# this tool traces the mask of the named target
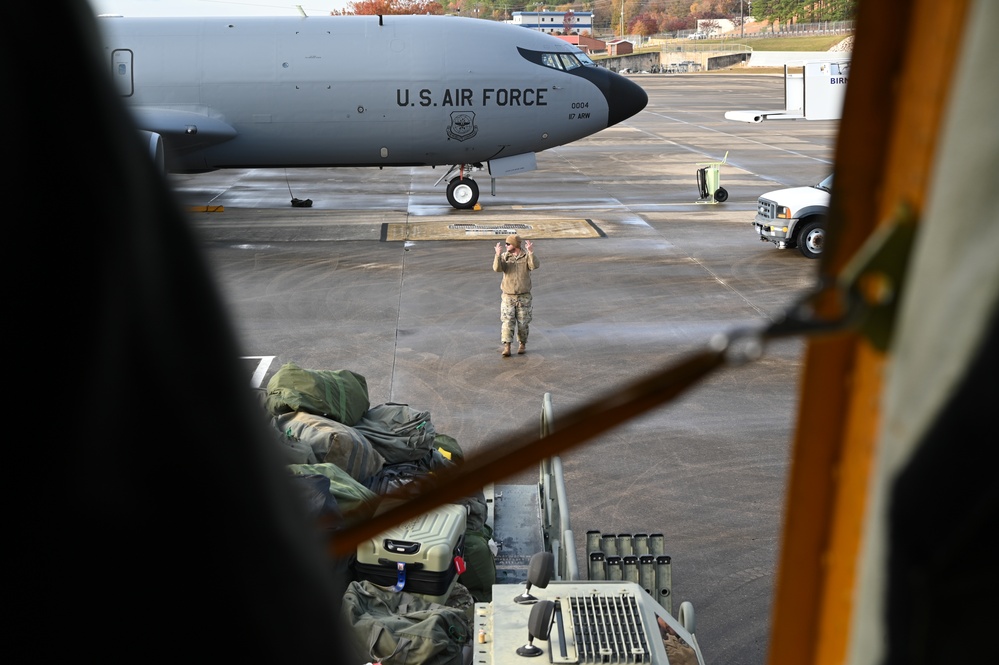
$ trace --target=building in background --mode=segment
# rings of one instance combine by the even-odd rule
[[[570,10],[565,12],[555,11],[539,11],[535,12],[519,11],[512,12],[512,18],[509,22],[513,24],[551,34],[562,35],[592,35],[592,12],[575,12]]]
[[[605,41],[586,36],[574,35],[554,35],[558,38],[576,46],[584,53],[588,55],[607,53],[607,45]]]
[[[634,51],[634,43],[628,40],[622,39],[617,39],[606,42],[608,54],[612,56],[620,56],[632,54]]]

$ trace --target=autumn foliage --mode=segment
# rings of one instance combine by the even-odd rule
[[[441,4],[433,0],[359,0],[361,1],[348,3],[346,9],[341,11],[337,10],[331,12],[332,15],[402,15],[425,14],[443,14],[444,10]]]

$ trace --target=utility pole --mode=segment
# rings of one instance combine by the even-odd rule
[[[623,42],[625,34],[624,17],[624,0],[622,0],[621,5],[621,14],[620,18],[621,38]]]
[[[740,21],[741,39],[744,39],[744,24],[745,20],[744,9],[744,0],[740,0]]]

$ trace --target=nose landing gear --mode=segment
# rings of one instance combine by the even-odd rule
[[[459,176],[450,180],[447,187],[447,200],[455,209],[470,209],[474,207],[478,200],[479,196],[479,189],[477,184],[472,178]]]
[[[474,164],[459,164],[453,166],[437,181],[436,185],[449,178],[457,171],[458,175],[448,180],[446,194],[449,204],[456,209],[462,210],[474,208],[479,198],[479,185],[468,175],[474,170],[484,168],[480,162]]]

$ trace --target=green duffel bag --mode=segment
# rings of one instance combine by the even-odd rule
[[[414,408],[404,404],[390,402],[370,407],[354,426],[373,446],[385,458],[386,464],[417,461],[423,459],[432,451],[436,433],[429,411]]]
[[[475,531],[467,530],[464,537],[464,558],[467,570],[458,577],[459,582],[466,587],[476,602],[492,602],[492,587],[497,580],[495,558],[489,546],[492,530],[488,524],[482,524],[482,530]]]
[[[486,522],[488,518],[488,507],[482,491],[481,490],[474,495],[453,502],[465,505],[468,512],[466,523],[467,530],[472,531],[483,531],[489,528]],[[491,529],[487,535],[491,536]]]
[[[457,464],[464,461],[464,453],[457,441],[453,437],[439,433],[435,433],[433,443],[433,447],[440,451],[446,459]]]
[[[344,514],[353,513],[363,517],[368,517],[374,514],[379,498],[376,494],[355,480],[341,468],[331,463],[321,463],[317,464],[294,464],[288,465],[289,471],[294,475],[302,476],[307,475],[322,475],[330,479],[330,492],[336,500],[339,507]]]
[[[351,582],[343,598],[341,613],[350,629],[358,650],[365,656],[382,665],[463,665],[463,647],[470,642],[470,628],[463,610],[435,603],[405,591],[395,592],[365,580]]]
[[[286,363],[272,376],[267,385],[265,404],[267,411],[273,416],[285,413],[302,411],[322,416],[350,426],[355,426],[370,406],[366,378],[349,370],[316,370],[304,369],[294,363]]]
[[[306,443],[313,452],[315,457],[314,461],[334,464],[344,470],[355,480],[364,483],[381,470],[385,462],[384,458],[361,433],[346,425],[322,416],[300,411],[276,416],[272,419],[272,424],[283,436],[281,440],[290,447]]]

